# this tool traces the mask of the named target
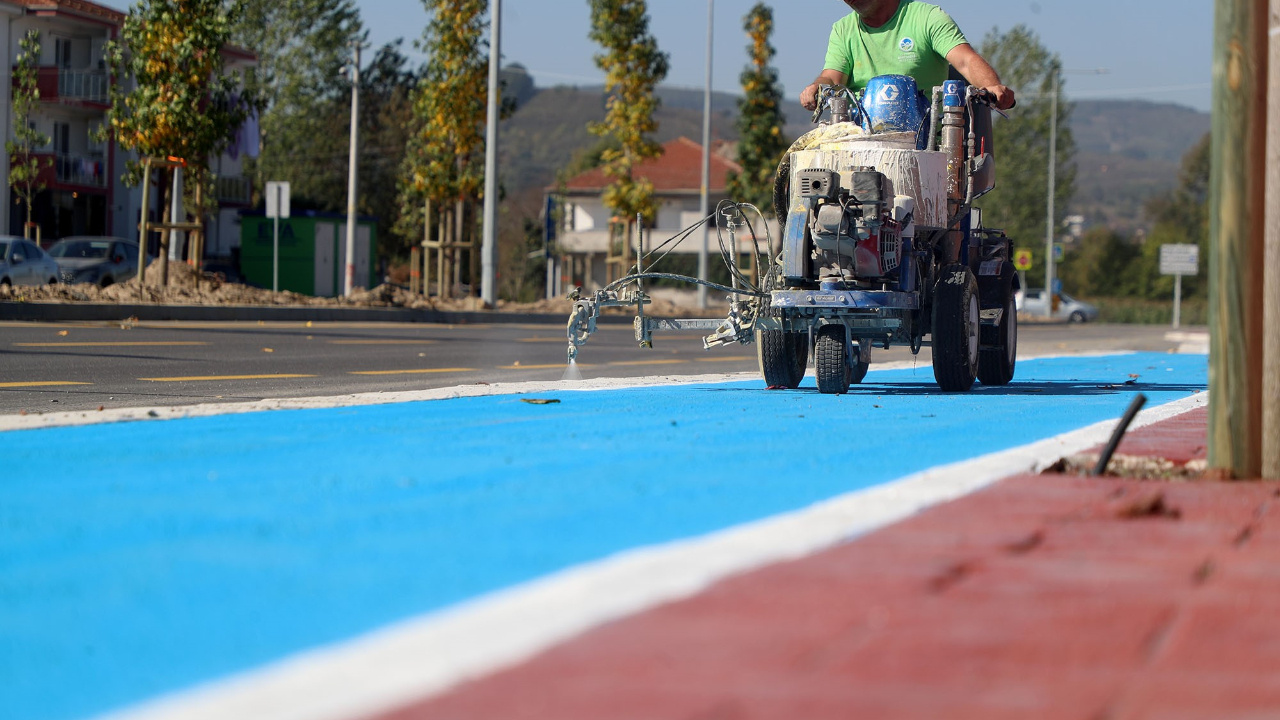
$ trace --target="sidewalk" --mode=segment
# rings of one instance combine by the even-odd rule
[[[599,628],[526,662],[384,718],[630,718],[643,719],[838,718],[1199,719],[1280,717],[1280,484],[1149,481],[1057,475],[1017,476],[816,556],[771,566],[718,583],[705,593]],[[1179,464],[1204,457],[1206,411],[1200,410],[1130,433],[1118,452],[1167,458]]]

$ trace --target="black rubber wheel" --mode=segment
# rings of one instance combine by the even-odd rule
[[[808,334],[778,330],[764,330],[756,329],[755,336],[759,368],[768,387],[784,387],[790,389],[796,389],[803,379],[808,363]],[[765,277],[764,290],[768,292],[776,287],[777,276],[771,273]],[[769,308],[763,311],[776,318],[781,316],[780,310]]]
[[[870,341],[865,339],[859,341],[857,348],[857,357],[851,364],[850,380],[851,384],[859,384],[864,380],[869,368],[871,352],[871,345]]]
[[[1016,363],[1018,330],[1015,297],[1010,284],[1001,321],[995,327],[982,326],[982,347],[978,369],[978,379],[985,385],[998,386],[1008,384],[1014,377]]]
[[[1075,311],[1070,315],[1069,320],[1072,323],[1085,323],[1087,319],[1083,312]]]
[[[790,203],[790,170],[791,166],[790,153],[784,155],[777,169],[774,180],[773,203],[774,214],[777,222],[785,227]]]
[[[815,360],[817,381],[819,392],[826,394],[846,394],[850,386],[852,377],[845,338],[845,329],[843,325],[824,325],[819,329],[815,343]]]
[[[980,318],[978,289],[975,277],[967,265],[950,265],[942,272],[934,291],[932,325],[932,355],[935,378],[942,390],[949,392],[961,392],[970,390],[977,375],[980,343]]]

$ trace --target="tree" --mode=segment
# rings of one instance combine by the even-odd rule
[[[401,171],[399,232],[410,239],[428,222],[423,205],[428,203],[439,212],[446,203],[453,203],[454,228],[468,229],[466,205],[477,200],[483,179],[483,134],[487,113],[486,95],[488,60],[483,35],[488,25],[485,0],[423,0],[430,18],[419,48],[427,54],[428,60],[411,94],[413,125]]]
[[[1158,271],[1160,247],[1165,244],[1194,244],[1199,246],[1202,271],[1200,275],[1183,277],[1183,297],[1206,297],[1208,289],[1208,274],[1207,270],[1209,213],[1208,203],[1210,174],[1210,135],[1206,134],[1202,140],[1183,156],[1179,187],[1149,201],[1146,207],[1147,214],[1155,223],[1152,231],[1145,240],[1142,249],[1146,283],[1142,289],[1142,294],[1149,299],[1165,299],[1172,296],[1174,280],[1172,276],[1160,275]]]
[[[740,173],[730,173],[728,180],[729,195],[733,200],[752,203],[767,214],[772,214],[772,198],[774,177],[781,154],[788,148],[783,131],[786,121],[781,109],[782,96],[776,69],[768,64],[777,52],[769,41],[773,31],[773,15],[770,7],[761,2],[754,6],[744,20],[744,28],[750,40],[748,51],[751,62],[740,78],[745,96],[738,101],[739,115],[737,125],[739,132],[738,161],[744,170]]]
[[[592,124],[589,129],[593,134],[614,139],[618,147],[607,147],[602,151],[603,170],[613,181],[605,191],[603,199],[606,206],[629,223],[639,213],[650,226],[656,221],[657,207],[653,197],[653,186],[649,179],[632,177],[633,168],[641,161],[659,156],[662,149],[652,136],[658,126],[653,116],[660,103],[654,91],[668,71],[668,56],[658,50],[656,39],[649,34],[646,0],[589,0],[591,9],[591,38],[604,48],[604,52],[594,56],[595,64],[605,72],[606,116],[604,122]]]
[[[140,0],[131,7],[117,39],[108,43],[104,53],[117,81],[112,83],[107,128],[119,147],[136,152],[139,157],[177,157],[186,161],[186,189],[200,188],[201,206],[192,206],[201,218],[215,203],[209,158],[225,150],[232,134],[259,104],[255,84],[226,72],[222,50],[230,42],[233,23],[244,5],[238,0]],[[126,166],[125,183],[135,185],[141,178],[141,162],[130,160]],[[167,252],[160,252],[162,280],[167,283]]]
[[[51,160],[38,158],[33,154],[35,150],[48,144],[51,138],[37,130],[31,122],[32,112],[41,100],[38,85],[38,65],[41,48],[38,31],[32,29],[19,41],[20,50],[13,73],[13,85],[11,107],[14,140],[6,142],[6,150],[10,157],[9,183],[14,193],[26,207],[26,221],[24,225],[24,237],[30,238],[33,215],[34,197],[45,188],[39,178],[42,168],[48,168]]]
[[[289,180],[295,206],[336,212],[346,207],[350,84],[342,74],[351,57],[351,43],[363,41],[365,35],[355,0],[247,0],[232,33],[235,42],[258,55],[257,78],[264,106],[260,124],[261,156],[248,166],[259,190],[270,180]]]
[[[1034,32],[1024,25],[1018,25],[1005,34],[993,29],[981,43],[981,53],[999,73],[1004,84],[1019,89],[1018,105],[1006,119],[997,116],[994,124],[997,188],[979,201],[985,225],[1002,228],[1023,248],[1042,248],[1046,230],[1050,121],[1055,81],[1057,77],[1057,120],[1055,208],[1054,229],[1061,227],[1074,192],[1075,168],[1073,163],[1075,144],[1068,122],[1073,106],[1064,100],[1060,58],[1046,49]],[[1044,251],[1038,249],[1029,277],[1043,277]]]

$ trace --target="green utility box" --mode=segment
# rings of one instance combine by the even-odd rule
[[[346,259],[346,216],[337,214],[306,212],[279,219],[279,289],[315,296],[338,296],[342,291]],[[273,236],[276,220],[258,212],[248,212],[241,215],[240,272],[248,283],[270,289],[273,285]],[[370,288],[376,286],[376,221],[372,218],[361,217],[357,221],[354,286],[360,288]]]

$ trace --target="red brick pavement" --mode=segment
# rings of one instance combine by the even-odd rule
[[[383,717],[511,720],[827,718],[939,718],[1077,720],[1280,718],[1280,484],[1140,481],[1046,475],[1016,477],[804,560],[777,564],[719,582],[706,592],[594,630],[526,662]],[[1119,451],[1188,460],[1204,455],[1205,413],[1195,412],[1130,434]]]

